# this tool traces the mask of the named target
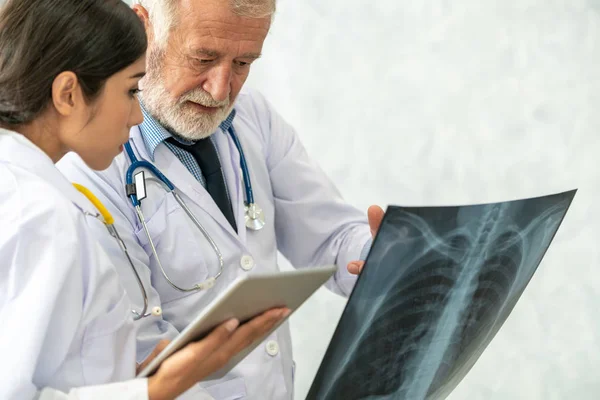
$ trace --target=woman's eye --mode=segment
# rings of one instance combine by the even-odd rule
[[[132,88],[129,92],[131,97],[135,97],[141,90],[137,88],[133,89]]]

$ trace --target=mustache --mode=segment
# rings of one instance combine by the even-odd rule
[[[211,95],[207,92],[201,89],[196,89],[187,93],[180,97],[179,103],[182,104],[185,102],[190,101],[201,105],[207,107],[222,107],[228,107],[230,103],[228,98],[222,101],[217,101],[213,99]]]

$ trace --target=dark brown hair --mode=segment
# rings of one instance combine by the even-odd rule
[[[87,100],[92,101],[99,95],[107,79],[138,60],[146,51],[147,41],[143,25],[135,13],[122,0],[8,0],[0,9],[0,125],[15,126],[31,122],[45,110],[51,100],[53,80],[62,72],[70,71],[76,74]]]

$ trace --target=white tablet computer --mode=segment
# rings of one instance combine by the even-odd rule
[[[242,323],[270,309],[280,307],[287,307],[293,312],[299,307],[324,283],[338,270],[335,266],[328,266],[290,271],[248,274],[236,280],[208,306],[200,311],[197,317],[151,362],[139,373],[136,377],[146,377],[154,373],[160,364],[169,356],[189,343],[201,339],[219,324],[235,317]],[[237,355],[219,371],[206,379],[216,379],[223,376],[248,354],[285,320],[284,319],[262,338]]]

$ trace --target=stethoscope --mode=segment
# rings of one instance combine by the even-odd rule
[[[139,312],[132,310],[134,317],[134,321],[151,315],[155,316],[159,316],[163,313],[160,307],[154,307],[151,313],[146,313],[148,306],[148,297],[140,277],[134,265],[124,242],[119,235],[114,223],[114,218],[106,208],[94,194],[90,190],[83,186],[75,183],[72,185],[87,198],[95,206],[99,213],[100,214],[93,214],[86,212],[84,213],[102,221],[107,228],[111,236],[115,238],[119,244],[121,249],[125,254],[128,261],[136,277],[137,282],[144,300],[144,305],[143,310]]]
[[[138,219],[144,230],[156,261],[164,277],[171,286],[177,290],[184,292],[189,292],[209,289],[214,285],[216,280],[222,273],[224,269],[224,260],[220,249],[177,192],[171,181],[152,164],[144,160],[138,160],[134,153],[129,141],[124,146],[131,163],[126,173],[126,193],[134,206]],[[172,194],[181,207],[210,244],[219,261],[219,270],[216,275],[189,288],[184,288],[172,282],[165,270],[158,255],[153,241],[147,226],[145,218],[141,208],[141,202],[146,196],[146,180],[157,182],[168,192]],[[245,226],[251,230],[261,230],[265,225],[264,213],[254,200],[248,167],[242,147],[232,126],[229,126],[228,131],[240,155],[240,164],[242,172],[245,190]],[[151,172],[155,176],[146,178],[143,170],[135,174],[138,168],[143,168]]]

